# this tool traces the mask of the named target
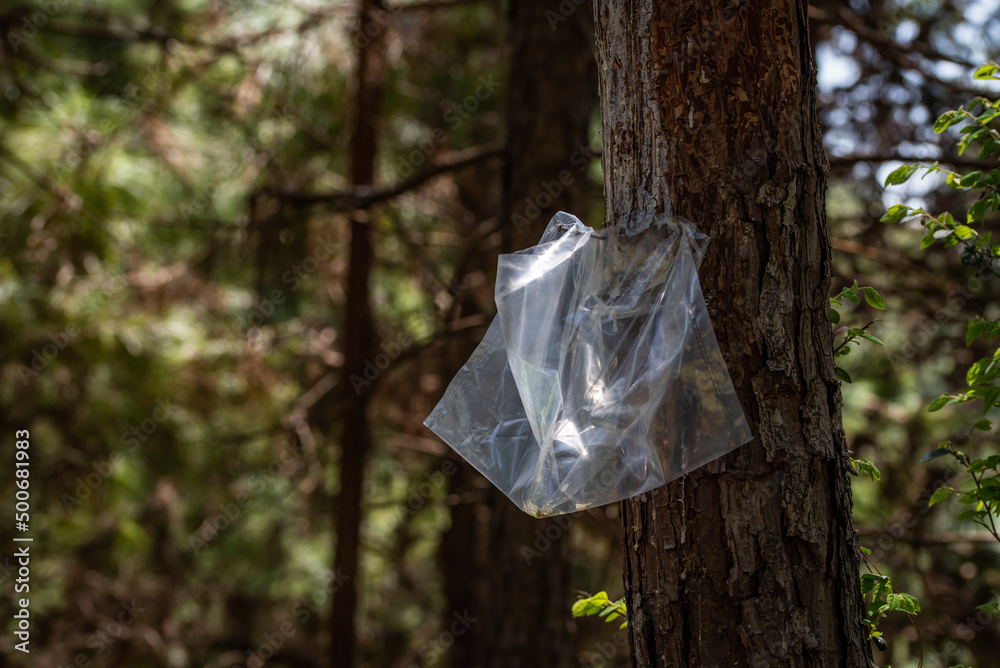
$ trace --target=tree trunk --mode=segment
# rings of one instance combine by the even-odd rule
[[[629,634],[634,666],[868,666],[870,653],[862,631],[858,544],[851,517],[850,465],[841,423],[841,400],[833,362],[827,297],[830,283],[830,249],[824,210],[826,161],[815,113],[815,74],[809,45],[806,1],[766,0],[751,3],[732,0],[596,0],[607,223],[633,231],[649,223],[649,214],[671,214],[689,219],[713,238],[699,275],[717,336],[755,437],[751,443],[669,485],[623,503],[626,599],[630,609]]]
[[[359,577],[359,536],[365,460],[371,445],[371,432],[367,417],[368,393],[362,392],[353,397],[354,405],[347,413],[342,434],[339,473],[339,493],[337,497],[334,559],[335,573],[347,577],[332,595],[330,666],[334,668],[352,668],[356,662],[356,632],[357,584]],[[373,184],[376,149],[376,121],[379,114],[381,91],[381,77],[384,61],[384,36],[381,30],[369,40],[364,28],[376,24],[376,12],[382,12],[381,0],[363,0],[360,10],[358,40],[359,44],[354,117],[350,150],[352,185],[360,186]],[[374,326],[371,311],[368,282],[374,260],[371,233],[367,210],[352,213],[350,251],[347,282],[344,328],[345,335],[343,379],[364,375],[364,364],[371,356],[374,349]]]
[[[536,244],[549,220],[559,209],[584,216],[586,167],[589,163],[588,127],[596,102],[596,77],[591,34],[583,12],[567,18],[560,10],[560,0],[512,0],[510,7],[511,54],[508,111],[508,133],[503,196],[504,246],[508,252]],[[554,668],[568,665],[570,645],[566,621],[571,605],[568,518],[540,521],[527,515],[497,491],[491,514],[488,593],[489,605],[485,666],[500,668]]]

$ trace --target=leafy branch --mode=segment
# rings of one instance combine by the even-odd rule
[[[944,169],[936,162],[930,165],[905,164],[888,175],[885,186],[903,184],[918,171],[925,171],[924,177],[935,172],[945,173],[948,187],[962,191],[978,191],[978,198],[958,221],[949,211],[938,214],[900,204],[890,207],[881,220],[887,223],[896,223],[917,219],[925,230],[919,248],[924,249],[940,242],[946,249],[962,245],[961,263],[977,268],[978,275],[1000,277],[1000,243],[992,243],[991,232],[984,230],[989,213],[1000,210],[1000,166],[961,173]],[[961,491],[947,485],[935,490],[927,503],[931,507],[955,494],[959,503],[971,506],[957,515],[957,521],[972,521],[981,526],[1000,542],[996,518],[1000,502],[1000,455],[994,454],[975,459],[970,453],[977,430],[995,434],[991,420],[985,418],[990,410],[1000,405],[1000,387],[995,383],[1000,377],[1000,347],[991,356],[980,359],[970,366],[966,374],[966,389],[960,392],[942,394],[929,403],[928,412],[936,412],[949,405],[981,400],[983,404],[983,417],[970,428],[963,450],[949,442],[944,442],[921,458],[922,463],[946,456],[954,458],[970,476],[971,486]],[[996,157],[1000,152],[1000,130],[996,127],[1000,114],[1000,99],[993,101],[977,95],[968,105],[943,113],[934,124],[935,133],[940,133],[962,124],[957,148],[960,155],[973,145],[979,145],[979,160],[996,164]],[[983,336],[987,340],[1000,334],[1000,320],[990,321],[976,315],[968,324],[965,336],[966,345],[970,346]],[[986,81],[1000,81],[1000,64],[992,61],[975,70],[974,79]],[[977,609],[997,611],[998,603],[992,600]],[[863,589],[876,593],[877,584],[863,584]]]
[[[1000,500],[1000,455],[991,455],[983,459],[972,459],[968,453],[974,434],[977,430],[990,431],[993,424],[985,419],[978,422],[970,432],[967,438],[966,451],[958,450],[953,444],[946,442],[939,444],[938,448],[927,453],[921,459],[922,463],[944,456],[950,456],[957,460],[969,473],[975,488],[964,492],[959,491],[958,502],[972,506],[958,515],[958,521],[972,521],[982,526],[1000,543],[1000,537],[995,518]],[[958,490],[949,486],[943,486],[933,493],[928,502],[929,507],[946,499]]]
[[[896,611],[906,613],[920,638],[920,631],[913,617],[921,611],[919,601],[912,595],[895,591],[890,577],[882,574],[870,557],[870,550],[860,547],[870,572],[861,574],[861,586],[862,596],[868,605],[863,623],[869,627],[869,639],[882,651],[887,650],[888,646],[882,634],[878,629],[878,625],[888,613]],[[858,473],[866,473],[874,482],[881,479],[881,471],[868,459],[852,459],[852,465]]]
[[[946,169],[935,162],[929,165],[917,163],[902,165],[886,177],[885,186],[904,184],[921,169],[925,172],[922,178],[934,173],[945,173],[948,187],[963,191],[980,190],[979,199],[967,210],[964,221],[960,222],[948,211],[936,215],[922,208],[898,204],[892,205],[880,219],[885,223],[898,223],[917,218],[925,231],[919,247],[923,250],[940,241],[946,248],[963,245],[962,263],[978,267],[982,273],[1000,277],[998,262],[1000,255],[1000,243],[992,243],[991,233],[978,231],[973,226],[986,221],[987,213],[1000,210],[1000,167],[987,170],[974,170],[964,174]],[[992,101],[982,96],[976,96],[969,104],[946,112],[939,117],[934,126],[935,133],[942,133],[952,126],[969,123],[960,129],[960,138],[957,145],[959,156],[975,143],[980,146],[979,161],[992,160],[1000,151],[1000,131],[995,126],[995,122],[1000,116],[1000,100]],[[974,75],[975,79],[1000,81],[996,74],[1000,69],[1000,65],[992,61],[977,69]]]
[[[606,592],[602,591],[592,595],[582,592],[577,592],[579,599],[572,607],[572,613],[574,617],[600,616],[604,618],[606,622],[611,622],[623,616],[627,621],[622,622],[619,628],[626,628],[628,624],[627,617],[627,608],[623,597],[615,601],[610,600]]]
[[[830,298],[830,318],[834,325],[838,325],[841,321],[841,316],[837,308],[848,302],[859,305],[862,298],[872,307],[879,310],[885,310],[885,302],[883,297],[875,288],[866,286],[859,286],[855,280],[852,286],[845,288],[835,296]],[[860,345],[862,340],[867,340],[877,345],[885,345],[882,341],[867,331],[877,320],[872,320],[862,327],[856,328],[841,326],[834,330],[834,339],[844,333],[844,338],[834,349],[834,358],[847,356],[851,352],[850,344]],[[837,376],[844,382],[851,383],[852,379],[849,373],[838,365],[836,369]]]

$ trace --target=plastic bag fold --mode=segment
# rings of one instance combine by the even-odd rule
[[[481,342],[424,423],[527,513],[541,518],[614,502],[656,488],[748,442],[752,436],[717,344],[696,274],[707,240],[689,223],[669,221],[641,235],[628,236],[609,229],[598,233],[570,214],[559,212],[549,223],[538,246],[499,257],[495,296],[498,313]]]

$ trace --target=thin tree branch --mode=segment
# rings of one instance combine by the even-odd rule
[[[164,45],[171,41],[190,46],[212,49],[218,52],[235,52],[235,45],[230,41],[219,43],[206,42],[202,40],[169,33],[161,28],[154,26],[140,30],[102,25],[94,25],[61,21],[50,21],[41,28],[44,32],[68,36],[90,38],[128,43],[152,42]]]
[[[880,54],[899,68],[915,71],[925,78],[952,92],[978,94],[983,91],[959,83],[942,79],[925,68],[909,54],[915,53],[930,59],[951,62],[971,70],[976,64],[942,53],[928,46],[916,42],[904,46],[888,38],[883,32],[868,25],[846,5],[840,6],[836,12],[828,11],[810,4],[809,9],[809,20],[832,25],[836,25],[847,29],[876,48]]]
[[[299,206],[324,205],[328,210],[345,211],[369,208],[375,204],[387,201],[417,188],[437,176],[466,167],[479,162],[502,154],[505,148],[500,144],[485,144],[449,154],[444,158],[422,170],[393,184],[382,186],[367,186],[357,187],[350,191],[338,191],[327,193],[303,193],[285,192],[271,193],[286,203]]]

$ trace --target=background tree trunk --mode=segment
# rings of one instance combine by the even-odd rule
[[[359,572],[360,530],[365,461],[372,444],[371,431],[367,415],[369,394],[364,391],[352,394],[348,389],[349,382],[342,382],[341,391],[355,404],[347,412],[342,433],[339,469],[339,489],[335,511],[336,529],[334,552],[335,573],[348,577],[332,594],[330,665],[335,668],[352,668],[356,662],[356,615]],[[350,148],[351,184],[358,186],[373,185],[377,135],[376,127],[381,101],[381,79],[384,60],[384,29],[368,40],[364,28],[376,22],[376,12],[385,13],[380,0],[362,0],[359,18],[359,43],[354,116]],[[367,210],[353,212],[351,220],[350,251],[346,289],[344,363],[342,379],[365,374],[364,365],[375,349],[375,330],[371,310],[368,282],[374,260],[371,229]]]
[[[560,11],[559,0],[512,0],[510,7],[511,53],[508,111],[508,153],[505,168],[502,218],[506,251],[522,249],[537,243],[550,218],[561,209],[584,216],[589,122],[596,103],[596,77],[591,32],[585,10],[566,18]],[[484,665],[499,668],[552,668],[568,665],[570,645],[566,621],[573,598],[569,585],[570,572],[568,518],[540,521],[527,515],[496,490],[491,514],[488,593],[490,618]],[[547,529],[556,539],[539,541]],[[539,552],[527,557],[525,549]]]
[[[630,609],[630,642],[635,666],[867,666],[870,653],[862,634],[858,544],[851,517],[850,465],[842,429],[839,386],[834,372],[827,298],[830,284],[830,249],[824,210],[826,162],[815,114],[815,77],[807,29],[806,1],[648,0],[596,0],[601,87],[607,224],[636,230],[649,222],[648,214],[671,214],[690,219],[713,238],[699,274],[715,330],[755,437],[750,444],[662,488],[623,503],[626,599]]]

